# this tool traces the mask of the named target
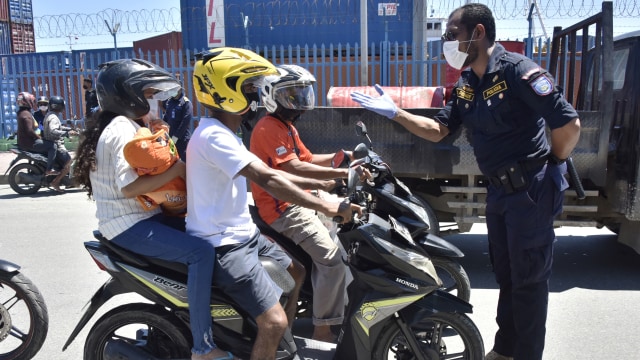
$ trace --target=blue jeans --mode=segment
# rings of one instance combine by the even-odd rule
[[[147,256],[188,265],[187,292],[189,307],[191,332],[194,340],[192,352],[200,355],[208,353],[216,347],[213,341],[212,330],[212,320],[210,310],[211,287],[215,257],[215,249],[206,241],[182,232],[164,224],[162,213],[139,222],[111,240],[116,244],[133,252]]]

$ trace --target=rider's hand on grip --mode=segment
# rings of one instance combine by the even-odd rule
[[[339,203],[337,215],[333,217],[333,221],[341,224],[351,222],[354,216],[354,215],[361,216],[362,214],[362,209],[359,205],[351,203],[347,200]]]

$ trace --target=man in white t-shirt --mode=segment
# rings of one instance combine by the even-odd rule
[[[279,300],[281,291],[271,280],[260,264],[257,253],[273,257],[284,266],[289,266],[290,260],[281,249],[261,236],[249,213],[248,204],[247,179],[254,181],[277,198],[322,212],[330,216],[340,216],[348,221],[354,212],[361,212],[360,207],[352,204],[326,202],[305,192],[302,188],[328,189],[336,185],[333,180],[319,180],[302,178],[272,169],[247,150],[236,133],[243,120],[256,115],[258,100],[257,87],[263,76],[277,73],[276,68],[264,58],[248,50],[233,48],[217,48],[199,55],[195,64],[193,78],[194,88],[198,101],[208,109],[213,117],[201,119],[187,147],[187,165],[188,211],[186,228],[189,234],[206,239],[216,247],[216,263],[214,273],[214,283],[256,319],[258,330],[251,358],[270,359],[275,358],[277,347],[287,325],[287,319]]]

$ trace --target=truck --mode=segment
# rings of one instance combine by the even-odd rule
[[[558,85],[564,88],[564,95],[578,111],[581,123],[581,137],[572,154],[572,158],[584,189],[584,196],[579,196],[574,186],[565,192],[563,213],[556,219],[554,226],[605,227],[618,234],[618,241],[640,253],[640,105],[640,69],[636,64],[640,59],[640,31],[613,38],[613,5],[611,1],[604,1],[601,12],[566,28],[554,27],[548,70],[555,78]],[[364,140],[355,136],[354,124],[361,120],[366,124],[375,149],[392,167],[395,174],[428,203],[432,230],[436,232],[468,232],[474,224],[484,222],[487,179],[479,171],[467,133],[465,128],[438,143],[433,143],[417,137],[398,124],[362,108],[332,106],[318,108],[305,114],[296,125],[308,148],[314,153],[330,153],[342,148],[350,149]],[[440,111],[438,107],[405,109],[416,114],[431,116]]]

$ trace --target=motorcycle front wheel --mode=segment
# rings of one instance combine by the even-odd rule
[[[484,360],[484,346],[480,332],[470,318],[463,314],[439,312],[426,317],[416,326],[411,329],[424,357],[429,360],[453,359]],[[391,321],[381,332],[376,344],[373,359],[378,360],[388,360],[397,359],[408,360],[417,359],[406,338],[397,323]]]
[[[17,193],[23,195],[28,195],[35,194],[41,187],[41,179],[43,175],[43,170],[30,163],[19,163],[11,169],[8,176],[8,180],[11,188]]]
[[[0,271],[0,360],[29,359],[33,358],[43,345],[48,331],[48,312],[42,296],[34,284],[20,272],[7,273]]]
[[[101,317],[90,330],[84,348],[84,360],[99,360],[110,359],[122,352],[135,355],[136,358],[144,355],[162,359],[185,358],[191,358],[191,339],[190,332],[184,324],[176,317],[163,308],[150,304],[127,304],[111,310]],[[110,353],[115,346],[119,348]]]
[[[442,289],[450,293],[467,302],[470,302],[470,297],[471,287],[469,278],[463,267],[457,262],[449,258],[434,256],[431,259],[438,275],[442,282],[443,282]]]

